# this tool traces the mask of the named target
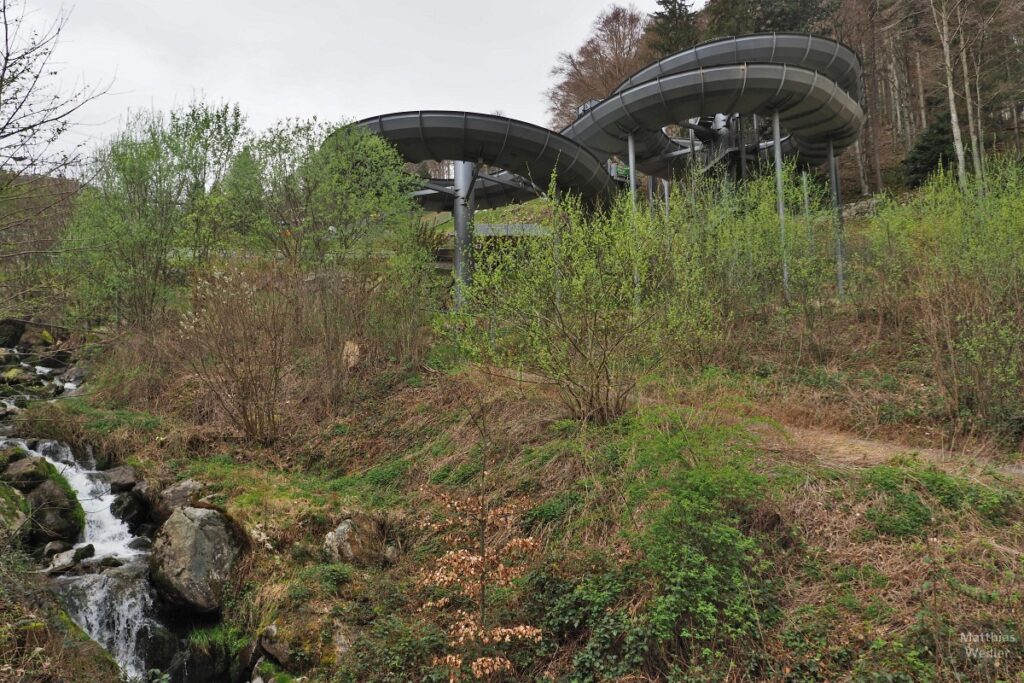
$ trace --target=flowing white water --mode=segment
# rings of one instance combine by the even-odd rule
[[[130,531],[128,525],[110,511],[115,498],[104,475],[96,470],[93,463],[78,461],[68,445],[55,441],[44,440],[32,443],[33,449],[24,439],[0,439],[0,448],[15,446],[42,457],[55,466],[74,491],[85,513],[85,528],[76,548],[92,544],[96,553],[89,563],[95,563],[104,558],[116,558],[125,565],[99,573],[63,577],[57,582],[67,601],[68,612],[75,622],[115,658],[129,678],[140,678],[146,671],[138,650],[138,639],[152,622],[148,616],[152,611],[153,601],[145,563],[146,552],[133,549],[128,546],[136,537]]]
[[[32,449],[23,439],[2,439],[0,443],[0,448],[16,445],[34,455],[43,457],[54,466],[74,491],[85,513],[85,527],[81,541],[75,546],[94,545],[96,558],[115,557],[124,561],[142,554],[128,547],[129,543],[136,538],[130,531],[127,524],[115,516],[110,510],[115,497],[104,475],[92,467],[92,463],[82,464],[76,459],[69,446],[59,442],[46,440],[35,442]]]
[[[136,561],[118,568],[108,570],[102,573],[60,578],[58,584],[65,599],[67,610],[77,624],[112,655],[130,680],[141,678],[145,673],[145,665],[139,654],[139,642],[153,622],[149,616],[153,608],[152,590],[148,580],[145,562]]]

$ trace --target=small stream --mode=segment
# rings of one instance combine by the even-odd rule
[[[111,507],[116,497],[103,473],[88,454],[74,453],[68,445],[57,441],[0,437],[0,449],[14,446],[44,458],[58,470],[74,491],[85,514],[85,529],[73,548],[77,549],[92,545],[95,554],[76,566],[73,573],[55,577],[53,581],[64,602],[69,616],[93,639],[106,649],[116,660],[129,679],[140,679],[145,676],[144,645],[162,625],[155,618],[154,593],[149,580],[148,557],[148,539],[141,541],[131,531],[126,523],[113,514]],[[16,413],[31,397],[18,396],[3,400],[7,414]],[[60,381],[47,379],[53,370],[21,364],[51,384]],[[69,392],[78,388],[68,382],[62,389]]]

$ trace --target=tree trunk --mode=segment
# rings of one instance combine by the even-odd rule
[[[957,107],[952,52],[952,37],[950,31],[949,14],[945,0],[929,0],[930,6],[942,48],[948,101],[950,111],[951,125],[957,162],[958,181],[962,190],[967,191],[967,165],[959,116]]]
[[[909,130],[904,127],[902,104],[902,97],[895,54],[895,47],[894,42],[890,38],[888,45],[890,89],[892,98],[892,112],[894,116],[894,122],[895,131],[898,131],[899,137],[904,139],[907,145],[909,145],[910,139]]]
[[[919,106],[919,113],[921,121],[922,130],[928,129],[928,121],[923,72],[921,66],[920,49],[915,54],[916,64]]]
[[[976,114],[977,116],[977,127],[979,142],[979,157],[981,164],[981,174],[983,184],[987,174],[987,165],[985,144],[984,110],[983,105],[981,81],[981,68],[980,59],[976,58],[975,63]]]
[[[960,52],[960,60],[962,69],[969,134],[971,142],[971,153],[974,172],[980,182],[983,174],[979,149],[979,135],[974,113],[973,98],[971,80],[968,63],[969,53],[966,47],[964,24],[961,10],[958,5],[957,12]]]
[[[871,37],[872,87],[872,95],[875,99],[875,107],[876,115],[872,116],[870,102],[866,108],[869,127],[873,134],[870,147],[874,164],[874,171],[877,191],[882,192],[884,188],[881,170],[879,147],[881,136],[880,124],[881,120],[881,115],[884,109],[883,86],[879,71],[879,66],[876,17],[878,12],[878,0],[876,0],[874,10],[870,15],[870,21],[869,28]]]
[[[859,138],[855,144],[855,156],[858,173],[858,180],[860,187],[861,195],[865,197],[870,195],[870,189],[867,182],[864,163],[864,153]]]

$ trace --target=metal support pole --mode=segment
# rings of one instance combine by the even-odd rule
[[[636,160],[635,141],[632,132],[628,137],[628,153],[629,175],[630,192],[632,204],[635,210],[637,204],[637,187],[636,164]]]
[[[670,217],[671,186],[669,180],[662,180],[665,203],[665,213],[666,219]]]
[[[752,122],[754,135],[753,136],[756,144],[755,149],[755,165],[760,166],[760,149],[761,145],[760,124],[759,115],[755,114],[752,117]]]
[[[472,223],[475,206],[475,195],[474,191],[476,164],[464,161],[456,161],[454,165],[454,188],[456,193],[453,214],[455,226],[454,270],[455,278],[455,304],[458,309],[464,302],[464,287],[472,282],[472,256],[473,244]]]
[[[740,180],[746,180],[748,173],[748,169],[747,146],[744,132],[742,114],[737,117],[737,132],[740,148]]]
[[[845,241],[839,166],[835,155],[833,143],[830,139],[828,146],[828,153],[833,206],[835,214],[835,229],[837,280],[837,292],[840,300],[844,299],[845,289]]]
[[[773,142],[775,165],[778,217],[779,215],[781,247],[783,270],[783,292],[786,303],[790,301],[789,274],[789,269],[787,249],[785,214],[785,203],[783,173],[783,164],[781,146],[781,127],[779,115],[777,111],[773,114]]]

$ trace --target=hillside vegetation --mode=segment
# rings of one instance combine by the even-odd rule
[[[846,225],[846,292],[838,295],[834,257],[836,225],[823,188],[816,188],[806,209],[796,174],[787,175],[787,240],[782,248],[770,176],[736,186],[708,176],[680,187],[668,215],[620,201],[594,211],[569,198],[531,209],[547,215],[550,237],[483,242],[464,307],[452,311],[430,253],[440,240],[409,207],[395,154],[375,139],[347,130],[328,145],[290,148],[302,171],[286,175],[247,143],[211,188],[183,198],[128,194],[142,151],[161,161],[181,132],[173,119],[128,132],[101,161],[116,180],[88,189],[79,200],[68,238],[106,240],[112,230],[125,254],[70,253],[52,273],[68,284],[65,307],[93,376],[87,396],[33,405],[18,430],[92,447],[110,461],[135,465],[151,482],[200,481],[205,503],[227,511],[254,541],[219,623],[192,631],[194,644],[230,659],[270,624],[276,629],[275,680],[359,681],[460,680],[1020,681],[1022,604],[1024,380],[1024,167],[1006,159],[992,165],[986,187],[965,193],[941,171],[915,194],[889,197]],[[334,187],[337,169],[365,162],[393,169],[372,189],[343,189],[351,202],[290,187]],[[331,556],[324,537],[346,519],[368,531],[350,557]],[[159,208],[163,242],[151,239],[137,212]],[[269,134],[291,144],[309,132],[301,127]]]

